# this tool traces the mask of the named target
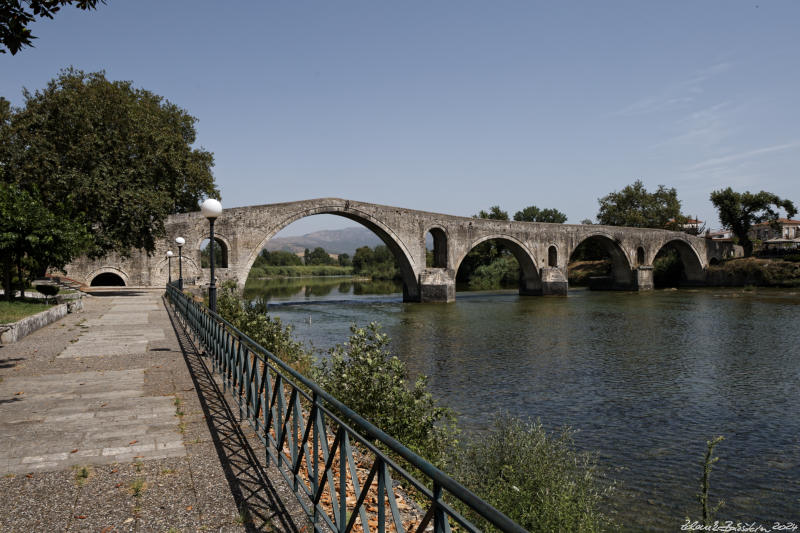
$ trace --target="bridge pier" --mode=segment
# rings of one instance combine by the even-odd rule
[[[456,292],[455,283],[455,273],[452,269],[436,268],[426,268],[419,276],[419,298],[413,301],[428,302],[438,302],[445,303],[455,301]]]
[[[636,268],[636,290],[643,291],[654,290],[653,266],[649,265],[643,265]]]
[[[568,281],[562,270],[556,267],[543,267],[541,270],[541,290],[538,294],[547,295],[553,295],[566,296],[568,291]]]

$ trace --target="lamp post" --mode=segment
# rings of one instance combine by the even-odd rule
[[[179,272],[178,287],[181,292],[183,289],[182,266],[182,247],[185,243],[185,239],[182,237],[176,237],[175,241],[178,247],[179,253]]]
[[[168,284],[171,284],[172,281],[171,276],[171,259],[174,255],[172,251],[170,250],[166,252],[166,256],[168,260]]]
[[[209,296],[209,309],[216,313],[216,291],[215,278],[214,225],[215,220],[222,212],[222,207],[220,202],[210,197],[201,204],[201,213],[209,220],[210,226],[210,238],[209,242],[210,250],[210,273]]]

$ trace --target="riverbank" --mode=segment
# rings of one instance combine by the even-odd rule
[[[762,259],[752,257],[728,260],[718,265],[711,265],[707,271],[707,286],[751,286],[774,287],[800,287],[800,262],[795,262],[778,259]]]

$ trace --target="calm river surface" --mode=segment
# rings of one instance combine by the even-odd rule
[[[297,337],[322,350],[346,340],[351,323],[379,322],[391,338],[394,353],[408,364],[412,373],[429,375],[431,389],[441,402],[457,411],[463,427],[477,432],[488,429],[498,412],[540,419],[547,428],[573,427],[578,448],[596,453],[601,467],[617,482],[617,520],[627,529],[679,530],[686,516],[699,518],[698,492],[706,441],[720,434],[726,438],[715,450],[720,458],[711,475],[711,501],[726,500],[717,518],[764,523],[800,521],[800,292],[787,290],[689,289],[635,293],[570,290],[567,298],[519,297],[515,291],[459,292],[454,304],[404,304],[397,288],[384,284],[373,287],[344,280],[316,278],[252,286],[246,296],[270,295],[270,313],[293,325]]]

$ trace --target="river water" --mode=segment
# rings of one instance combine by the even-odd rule
[[[720,459],[711,473],[711,501],[726,500],[717,518],[764,523],[800,521],[800,292],[791,290],[687,289],[632,293],[571,289],[567,298],[519,297],[515,291],[458,292],[455,304],[405,304],[396,285],[359,283],[338,279],[302,279],[249,286],[246,297],[269,296],[271,313],[294,326],[296,336],[320,351],[347,340],[350,324],[380,323],[392,340],[393,352],[408,364],[412,374],[427,373],[434,396],[458,413],[461,425],[469,431],[487,431],[498,412],[539,419],[550,430],[568,426],[576,430],[575,441],[579,449],[596,453],[600,467],[617,483],[614,510],[617,521],[629,530],[679,530],[686,517],[699,518],[698,494],[706,441],[720,434],[726,438],[715,450]]]

